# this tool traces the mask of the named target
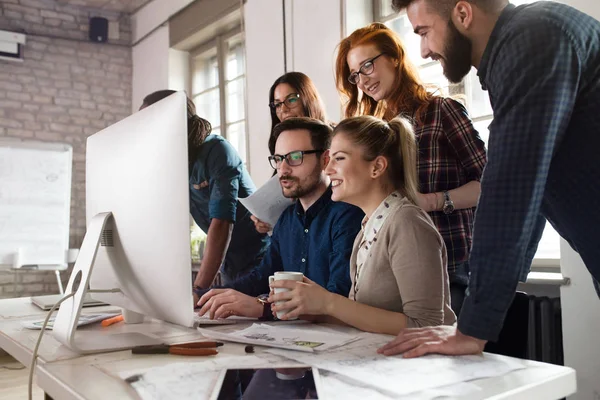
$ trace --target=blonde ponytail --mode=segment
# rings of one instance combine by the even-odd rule
[[[413,129],[411,124],[406,118],[398,117],[393,119],[388,123],[392,131],[394,131],[397,139],[397,147],[402,165],[395,167],[400,167],[396,180],[400,182],[395,182],[398,190],[406,197],[415,204],[417,204],[418,185],[417,166],[417,145]]]
[[[388,172],[389,180],[396,190],[415,204],[417,204],[418,185],[417,168],[417,146],[411,123],[406,118],[400,117],[395,118],[388,123],[380,119],[370,116],[360,116],[348,118],[340,122],[334,130],[334,135],[341,133],[362,149],[362,156],[367,161],[371,161],[380,156],[386,157],[389,163]]]

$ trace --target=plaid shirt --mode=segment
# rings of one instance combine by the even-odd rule
[[[486,152],[484,143],[475,130],[464,106],[458,102],[448,98],[434,97],[425,116],[422,124],[416,126],[415,132],[419,148],[418,167],[420,191],[424,193],[431,193],[454,189],[464,185],[471,181],[480,181],[486,161]],[[456,266],[468,260],[472,241],[472,231],[475,208],[455,210],[449,216],[440,211],[430,212],[429,214],[443,238],[448,252],[448,269],[451,282],[468,283],[468,276],[460,276],[455,272]]]
[[[490,128],[489,159],[482,182],[482,189],[475,221],[474,238],[470,261],[471,274],[469,292],[462,309],[458,325],[461,332],[481,339],[496,340],[502,327],[504,318],[513,298],[518,281],[526,276],[547,218],[555,228],[579,253],[590,272],[598,279],[600,275],[600,166],[598,154],[600,147],[600,22],[568,6],[546,1],[518,7],[509,4],[501,15],[491,35],[477,72],[483,85],[489,91],[495,118]]]

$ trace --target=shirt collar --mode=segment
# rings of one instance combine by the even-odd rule
[[[504,9],[496,23],[488,41],[481,60],[480,63],[477,74],[483,89],[488,90],[485,81],[487,77],[487,72],[491,58],[500,35],[504,26],[511,19],[514,14],[513,10],[517,7],[513,4],[509,3]]]
[[[304,220],[306,224],[310,224],[315,217],[319,214],[319,212],[332,202],[331,198],[332,192],[331,185],[327,189],[316,202],[309,207],[309,209],[305,212],[300,201],[296,201],[295,208],[295,212],[297,216]]]

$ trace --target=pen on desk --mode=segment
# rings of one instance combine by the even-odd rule
[[[107,327],[115,323],[121,322],[124,319],[122,314],[120,315],[106,319],[101,322],[101,324],[103,327]]]

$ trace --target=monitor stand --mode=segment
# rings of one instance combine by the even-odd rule
[[[75,352],[82,354],[87,354],[130,349],[137,346],[161,344],[162,341],[140,333],[127,333],[109,334],[102,332],[85,331],[76,335],[77,325],[87,290],[94,263],[106,223],[112,216],[111,212],[96,214],[90,222],[66,289],[65,294],[76,292],[74,296],[66,300],[60,305],[53,328],[53,335],[55,339]],[[138,321],[144,320],[142,315],[138,314]]]

